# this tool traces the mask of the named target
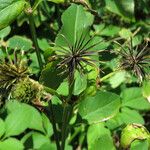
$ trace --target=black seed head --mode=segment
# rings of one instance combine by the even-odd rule
[[[92,60],[91,56],[99,54],[97,53],[101,51],[96,51],[92,50],[95,46],[102,42],[103,41],[98,42],[94,44],[91,44],[91,40],[92,41],[94,37],[87,39],[87,31],[86,33],[82,32],[81,34],[76,40],[74,44],[71,44],[67,38],[65,36],[61,34],[62,38],[63,38],[67,45],[67,47],[58,46],[60,49],[56,51],[62,53],[59,55],[58,56],[61,60],[57,67],[59,68],[63,68],[65,69],[63,73],[68,73],[69,79],[69,80],[73,81],[74,80],[74,76],[75,70],[77,70],[81,73],[84,73],[85,67],[87,65],[93,66],[97,68],[98,70],[98,68],[95,63],[97,61],[93,59]]]
[[[150,68],[150,49],[148,47],[148,42],[145,43],[147,44],[142,44],[135,47],[133,47],[132,43],[132,39],[131,37],[130,43],[124,46],[124,47],[120,44],[116,42],[115,43],[119,45],[121,48],[121,50],[116,52],[121,56],[120,63],[120,68],[124,69],[128,71],[131,71],[134,75],[138,77],[139,81],[142,82],[145,77],[148,76],[149,73],[148,72]]]

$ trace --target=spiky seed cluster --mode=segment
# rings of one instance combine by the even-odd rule
[[[96,67],[98,69],[95,63],[96,60],[95,60],[89,57],[97,54],[101,51],[92,51],[91,49],[93,48],[101,42],[103,41],[101,41],[96,43],[92,45],[91,46],[91,42],[94,37],[92,37],[87,40],[87,33],[85,33],[83,32],[80,36],[80,37],[76,39],[75,44],[71,44],[67,38],[63,35],[61,33],[61,35],[66,43],[67,45],[67,47],[59,46],[58,47],[62,49],[57,51],[61,53],[60,55],[57,55],[61,60],[59,64],[58,63],[58,68],[65,68],[65,71],[63,73],[67,72],[70,80],[72,81],[74,76],[74,75],[76,68],[79,72],[83,72],[85,70],[84,65],[88,65]]]
[[[0,83],[1,81],[0,88],[0,105],[1,107],[1,103],[4,96],[4,92],[1,92],[1,90],[7,91],[6,94],[8,94],[5,98],[6,100],[8,97],[8,95],[9,95],[11,99],[13,99],[17,100],[21,102],[30,103],[40,106],[42,106],[45,104],[42,100],[46,98],[44,97],[51,94],[46,93],[43,86],[38,82],[29,78],[29,72],[25,61],[21,59],[18,59],[14,52],[14,58],[13,62],[9,55],[7,55],[9,61],[7,62],[3,61],[0,65]],[[4,104],[3,102],[2,104]]]
[[[0,63],[0,88],[8,89],[8,88],[16,82],[20,80],[20,79],[28,76],[28,69],[25,63],[25,62],[20,59],[21,60],[17,60],[17,59],[16,57],[14,61],[13,62],[10,58],[9,61],[10,62],[4,62],[4,61]]]
[[[43,93],[43,86],[41,85],[37,82],[27,77],[28,78],[25,78],[21,80],[16,84],[15,84],[11,90],[11,98],[15,99],[22,102],[29,103],[32,101],[32,102],[39,101],[39,100],[41,97]]]
[[[144,77],[149,74],[148,73],[147,71],[150,69],[150,49],[148,47],[148,43],[147,43],[143,46],[144,45],[133,47],[132,42],[132,38],[130,41],[129,47],[128,45],[124,47],[120,44],[116,42],[121,48],[122,50],[117,52],[117,53],[122,56],[121,57],[120,62],[121,60],[120,68],[122,68],[128,71],[132,71],[133,74],[138,77],[139,81],[142,82]]]

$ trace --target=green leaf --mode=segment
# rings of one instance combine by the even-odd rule
[[[11,37],[8,41],[8,46],[13,49],[25,50],[26,51],[32,48],[32,41],[31,40],[24,37],[15,35],[16,36]]]
[[[117,5],[117,7],[120,12],[123,16],[132,20],[134,20],[134,9],[135,7],[134,0],[121,0],[117,1],[119,0],[114,0],[116,5]]]
[[[86,89],[87,85],[87,76],[86,75],[82,75],[77,71],[75,75],[74,91],[73,92],[74,95],[78,95]]]
[[[115,117],[110,119],[111,120],[106,121],[106,123],[105,123],[108,129],[109,128],[110,130],[114,130],[124,124],[125,123],[121,120],[120,113],[118,113]]]
[[[22,141],[26,148],[27,149],[31,149],[42,150],[46,150],[47,147],[52,148],[55,150],[56,148],[55,144],[50,142],[50,140],[48,136],[46,135],[40,134],[42,133],[34,132],[30,132],[28,133],[23,137],[21,141]]]
[[[9,34],[11,30],[10,26],[9,26],[1,30],[0,31],[0,38],[2,39],[8,35],[9,35]]]
[[[15,100],[12,100],[6,103],[7,112],[8,114],[12,113],[17,110],[21,109],[21,103],[19,103],[19,102]]]
[[[121,14],[117,6],[114,1],[115,0],[105,0],[106,6],[106,8],[110,11],[119,15],[121,15]]]
[[[32,134],[33,144],[33,148],[35,149],[39,149],[43,144],[50,143],[49,137],[43,135],[39,133],[36,133],[36,132]]]
[[[137,87],[133,87],[135,88],[128,88],[122,91],[121,95],[122,101],[122,106],[126,106],[132,108],[140,110],[150,110],[150,103],[143,97],[142,93],[142,89]]]
[[[112,25],[109,25],[105,27],[100,33],[100,35],[105,36],[113,36],[117,35],[120,30],[120,28],[116,26]]]
[[[125,19],[127,19],[132,21],[136,20],[134,18],[134,7],[135,3],[134,5],[134,0],[119,0],[121,1],[115,0],[105,0],[106,6],[106,7],[108,10],[121,16]]]
[[[149,148],[149,144],[147,140],[140,140],[142,141],[138,140],[134,140],[131,144],[130,150],[148,150]]]
[[[43,132],[44,132],[43,124],[42,122],[42,118],[39,112],[33,107],[29,105],[25,104],[18,105],[16,101],[14,104],[11,102],[10,106],[8,103],[8,109],[11,110],[7,117],[5,121],[6,126],[6,130],[5,137],[11,136],[18,135],[28,128],[37,130]],[[10,109],[11,105],[14,108]],[[16,108],[18,109],[15,109],[15,104],[16,102]]]
[[[46,86],[54,89],[57,89],[65,77],[64,75],[60,75],[60,74],[62,71],[61,69],[57,69],[57,67],[56,67],[58,63],[56,60],[55,62],[49,63],[48,63],[44,69],[42,71],[40,78],[40,82]]]
[[[42,112],[43,125],[44,128],[46,132],[46,134],[49,138],[53,133],[53,131],[52,126],[49,120],[45,114],[43,113]]]
[[[115,147],[113,143],[113,140],[111,136],[111,132],[106,128],[104,126],[102,123],[98,123],[100,124],[95,124],[90,126],[88,130],[87,136],[88,144],[88,149],[91,150],[96,150],[98,148],[100,150],[115,150]]]
[[[67,96],[69,93],[69,86],[67,81],[65,81],[61,83],[57,90],[57,93],[60,95]]]
[[[137,35],[135,36],[134,36],[132,40],[133,46],[137,46],[137,45],[141,44],[143,39],[141,35]]]
[[[1,13],[0,22],[0,29],[2,29],[6,27],[12,23],[16,18],[23,10],[26,3],[26,1],[24,0],[0,0],[0,15]]]
[[[38,39],[38,44],[40,49],[43,51],[49,50],[50,52],[50,46],[47,40],[43,38],[44,39]]]
[[[21,108],[24,109],[24,112],[28,112],[29,115],[30,113],[30,119],[29,117],[30,121],[28,123],[28,128],[36,130],[43,132],[44,132],[43,123],[43,121],[41,115],[38,111],[38,110],[31,106],[26,104],[22,104],[23,107]]]
[[[150,81],[146,81],[143,83],[142,92],[144,97],[148,99],[147,100],[149,101],[150,104],[150,89],[149,91],[150,87]]]
[[[121,109],[121,113],[119,115],[120,121],[121,119],[122,124],[137,123],[144,124],[144,120],[142,116],[140,115],[138,111],[132,110],[128,108],[125,107]]]
[[[5,123],[1,118],[0,121],[0,137],[2,137],[2,136],[5,132]]]
[[[26,142],[29,148],[31,146],[33,147],[33,144],[32,141],[30,139],[31,139],[32,137],[31,137],[34,132],[34,131],[31,131],[32,132],[27,133],[22,137],[21,141],[25,146],[26,147]],[[29,141],[30,140],[30,141]]]
[[[122,28],[119,33],[119,35],[123,38],[128,39],[132,36],[132,32],[128,29],[124,28]]]
[[[56,149],[56,145],[53,143],[46,143],[42,145],[38,150],[51,150],[49,149],[54,150]]]
[[[23,150],[24,148],[23,144],[18,140],[14,138],[9,138],[1,142],[0,140],[0,150]]]
[[[39,71],[39,67],[36,53],[30,53],[29,55],[31,60],[31,64],[30,67],[32,71],[32,73],[36,74],[39,73],[40,69]]]
[[[3,60],[4,59],[5,55],[2,49],[0,47],[0,59]],[[1,47],[1,43],[0,45]]]
[[[113,76],[109,78],[109,82],[112,88],[116,88],[117,87],[122,83],[126,81],[127,76],[127,72],[125,71],[119,71],[115,73],[114,76]]]
[[[81,114],[82,119],[87,120],[91,125],[91,123],[102,122],[107,120],[113,117],[114,117],[119,110],[120,106],[120,97],[117,95],[113,93],[107,92],[98,91],[95,96],[91,97],[87,97],[79,103],[79,111],[78,109],[80,116]]]
[[[55,3],[64,3],[66,1],[64,0],[47,0]]]
[[[83,6],[74,4],[73,4],[63,13],[62,17],[62,21],[63,25],[60,32],[59,33],[55,41],[56,45],[66,46],[66,42],[60,34],[66,35],[64,36],[69,40],[68,42],[72,44],[74,44],[77,38],[77,33],[80,34],[86,29],[90,26],[92,25],[93,21],[93,15],[92,15],[84,10]]]
[[[13,112],[8,115],[5,121],[6,126],[6,130],[5,137],[14,136],[14,135],[18,135],[24,131],[26,129],[27,129],[30,119],[31,114],[28,113],[28,111],[26,111],[23,109],[19,109]]]
[[[113,118],[112,118],[106,122],[106,126],[111,130],[115,130],[116,128],[120,127],[125,124],[128,125],[126,124],[137,123],[144,124],[144,120],[143,117],[139,114],[140,113],[134,110],[132,110],[126,107],[125,107],[123,108],[122,108],[120,112]]]

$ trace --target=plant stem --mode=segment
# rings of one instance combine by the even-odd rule
[[[62,130],[62,134],[61,143],[62,141],[61,146],[61,150],[64,150],[65,148],[65,143],[68,132],[68,127],[70,119],[72,114],[73,106],[72,106],[69,104],[67,103],[71,101],[73,91],[74,85],[74,74],[71,78],[71,81],[69,78],[69,94],[67,99],[64,104],[64,107],[62,121],[62,127],[61,132]]]
[[[68,142],[69,143],[71,143],[74,138],[81,132],[82,128],[81,127],[76,129],[75,130],[75,131],[71,137],[70,138]]]
[[[32,38],[34,44],[37,57],[40,69],[42,70],[43,66],[42,59],[40,52],[39,46],[37,41],[37,37],[35,28],[34,19],[32,13],[27,17],[29,18],[29,22],[30,30]]]
[[[50,108],[51,118],[53,128],[55,140],[56,142],[57,150],[61,150],[59,141],[58,132],[57,131],[55,118],[53,108],[51,101],[49,103]]]
[[[61,101],[61,97],[55,90],[48,87],[44,86],[44,90],[49,93],[53,95],[56,95]]]
[[[114,71],[108,74],[100,79],[100,82],[102,82],[106,80],[115,74],[118,70],[116,71]]]
[[[62,122],[63,120],[62,125],[62,131],[61,129],[62,134],[61,143],[62,141],[61,146],[61,150],[64,150],[65,148],[65,143],[68,132],[68,126],[72,113],[72,108],[69,104],[65,103],[63,113],[63,115]]]
[[[61,139],[61,143],[62,141],[61,146],[61,150],[64,150],[65,146],[66,132],[66,130],[67,126],[66,128],[67,124],[67,115],[68,115],[66,103],[63,110],[62,124],[61,135],[62,133]]]

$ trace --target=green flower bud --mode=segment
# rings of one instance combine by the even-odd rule
[[[148,131],[145,127],[140,124],[130,124],[126,126],[123,130],[121,134],[121,146],[124,148],[128,148],[135,139],[140,140],[150,139],[149,138],[150,136]]]

